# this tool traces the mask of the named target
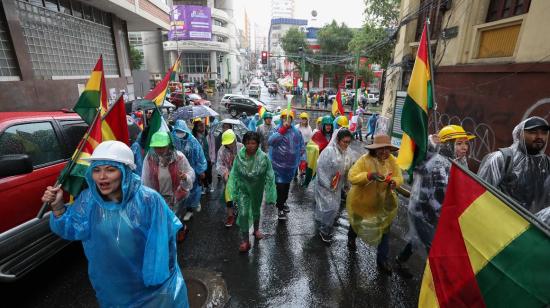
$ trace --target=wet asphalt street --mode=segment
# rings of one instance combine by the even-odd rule
[[[378,270],[375,261],[376,249],[358,241],[357,252],[349,252],[347,246],[347,215],[344,205],[336,223],[334,242],[329,245],[324,244],[319,237],[313,216],[313,186],[305,190],[293,182],[288,202],[291,211],[286,222],[277,222],[275,207],[262,207],[261,230],[267,237],[259,241],[252,240],[252,248],[246,255],[238,252],[240,237],[237,227],[228,228],[224,227],[225,207],[220,201],[220,186],[216,186],[215,192],[204,195],[202,211],[196,214],[188,224],[190,232],[186,241],[179,248],[178,258],[182,269],[202,269],[220,273],[225,281],[230,297],[227,307],[415,307],[417,303],[422,271],[424,266],[424,258],[414,254],[409,263],[413,278],[407,280],[398,273],[384,274]],[[87,264],[80,243],[73,243],[63,251],[46,262],[33,272],[16,283],[0,285],[0,295],[3,307],[96,307],[97,303],[86,273]],[[404,245],[407,228],[405,208],[401,206],[397,218],[391,228],[390,247],[390,256],[394,257]],[[287,104],[281,96],[274,99],[268,97],[267,89],[263,88],[262,99],[270,106],[283,106]],[[363,144],[356,142],[353,147],[361,148]],[[217,106],[214,102],[214,108],[224,112]]]

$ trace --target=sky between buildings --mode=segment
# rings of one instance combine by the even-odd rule
[[[364,18],[363,13],[365,9],[365,4],[364,0],[295,0],[295,14],[294,18],[311,20],[311,10],[317,10],[317,22],[312,26],[322,26],[335,20],[339,23],[344,22],[348,27],[359,28],[363,24]],[[234,3],[234,10],[235,21],[239,29],[244,29],[244,14],[245,8],[252,29],[256,23],[256,34],[252,33],[253,36],[267,36],[271,15],[271,0],[236,0]]]

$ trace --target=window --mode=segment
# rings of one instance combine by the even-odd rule
[[[65,158],[69,158],[73,154],[85,133],[88,128],[87,124],[81,120],[66,120],[64,121],[60,121],[63,131],[65,141],[65,145],[67,146],[68,153],[66,153]]]
[[[15,57],[13,47],[11,42],[11,38],[8,31],[6,21],[3,12],[0,16],[0,76],[11,76],[19,76],[19,67]]]
[[[59,0],[59,11],[62,13],[69,14],[70,16],[71,12],[71,5],[69,0]]]
[[[531,0],[491,0],[487,14],[486,22],[490,22],[510,17],[524,14],[528,12],[529,10]]]
[[[110,15],[102,15],[101,22],[97,22],[81,19],[82,7],[78,1],[71,1],[73,16],[41,7],[34,6],[24,1],[15,1],[17,10],[32,63],[34,75],[39,79],[44,78],[48,79],[54,76],[88,76],[90,68],[94,66],[100,54],[103,55],[104,68],[107,75],[119,75],[112,28],[104,23],[110,24]],[[85,6],[86,18],[93,20],[93,12],[89,6]],[[65,6],[70,2],[63,2]],[[103,18],[109,16],[108,21]]]
[[[441,10],[442,4],[446,4],[446,1],[442,0],[421,0],[419,6],[420,12],[418,16],[417,22],[417,26],[415,38],[416,41],[419,41],[423,30],[424,24],[426,17],[430,17],[430,32],[431,40],[434,40],[438,38],[441,32],[443,15],[444,11]]]
[[[28,154],[34,167],[62,160],[66,158],[62,150],[52,125],[50,122],[36,122],[16,125],[9,127],[0,137],[0,155],[15,154]]]

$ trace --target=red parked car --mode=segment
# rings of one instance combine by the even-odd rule
[[[69,243],[50,232],[49,225],[49,208],[42,219],[38,217],[42,205],[41,197],[47,185],[53,185],[87,129],[87,125],[76,113],[58,112],[0,112],[0,261],[0,281],[13,281],[24,275],[53,255]]]

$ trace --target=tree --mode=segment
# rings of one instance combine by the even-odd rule
[[[301,69],[301,63],[302,59],[300,55],[300,48],[302,48],[306,56],[312,55],[312,51],[308,48],[308,44],[306,40],[306,36],[304,32],[300,31],[297,27],[291,27],[281,39],[282,47],[284,51],[287,56],[287,59],[295,64],[295,66]],[[318,65],[314,65],[306,61],[305,70],[309,72],[310,78],[318,77],[320,73],[320,69]]]
[[[320,46],[320,51],[321,55],[325,54],[338,55],[344,55],[348,54],[348,46],[354,35],[354,31],[347,27],[343,22],[340,26],[334,21],[330,24],[325,26],[319,30],[317,38]],[[342,73],[348,71],[345,64],[331,64],[322,65],[321,70],[330,75],[334,76],[336,85],[340,82],[339,78]]]
[[[130,46],[130,64],[131,70],[138,70],[142,67],[143,63],[143,55],[139,50],[132,46]]]
[[[366,23],[375,26],[382,28],[396,28],[399,22],[400,4],[402,0],[365,0],[366,9],[365,10]]]
[[[388,37],[391,35],[390,31],[368,23],[366,23],[354,36],[348,46],[349,51],[353,53],[367,56],[370,63],[376,63],[385,68],[389,63],[392,57],[394,41]]]

